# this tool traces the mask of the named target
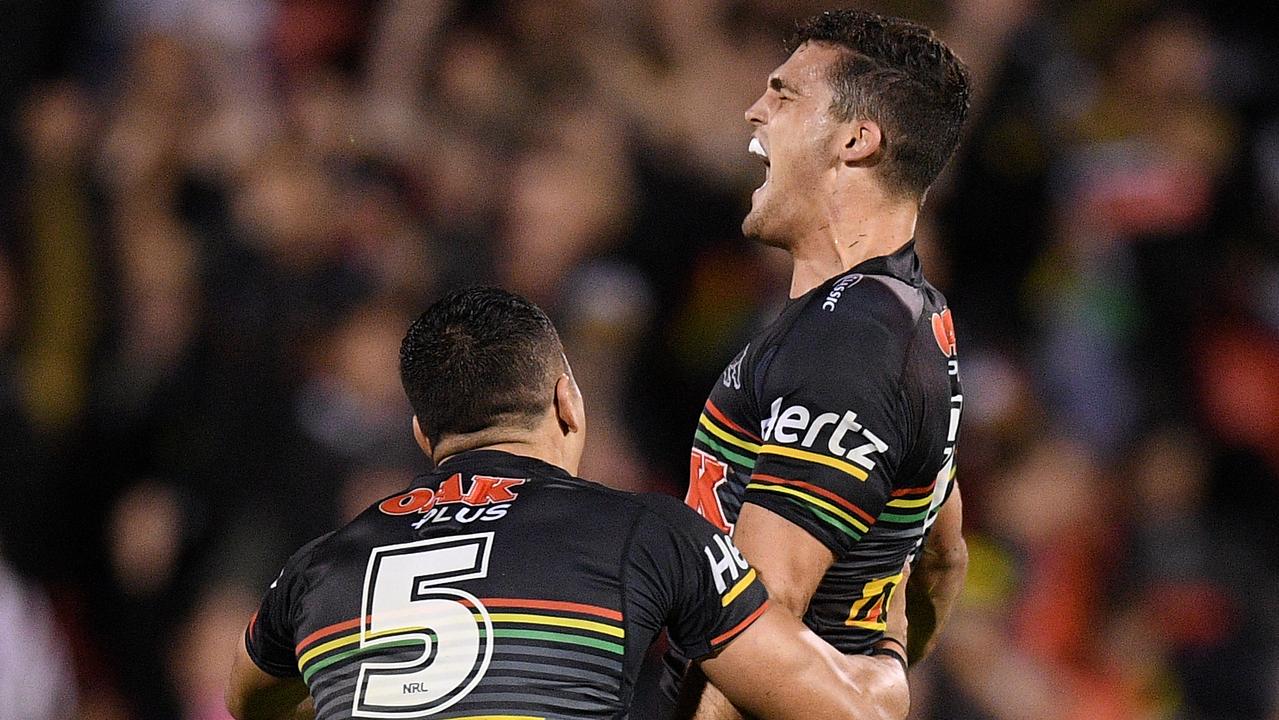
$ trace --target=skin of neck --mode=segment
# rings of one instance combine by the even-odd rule
[[[412,423],[415,438],[420,448],[439,465],[456,455],[475,450],[495,450],[537,459],[577,475],[584,446],[586,421],[580,391],[569,373],[565,373],[556,381],[553,401],[533,423],[500,423],[474,433],[445,435],[433,443],[427,438],[415,416]]]
[[[575,475],[577,471],[577,461],[571,457],[564,443],[555,436],[562,437],[556,427],[554,433],[546,432],[551,429],[544,420],[532,429],[513,427],[497,427],[471,434],[446,436],[440,439],[432,455],[437,465],[456,455],[475,450],[495,450],[526,457],[535,458],[564,469]]]
[[[919,203],[917,198],[892,196],[886,193],[869,177],[852,178],[827,196],[818,209],[819,222],[814,223],[812,229],[799,235],[788,248],[793,260],[793,267],[789,297],[796,298],[819,286],[828,280],[844,273],[865,260],[894,253],[913,238],[919,212]]]

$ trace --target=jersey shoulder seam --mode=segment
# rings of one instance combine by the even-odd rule
[[[639,503],[641,511],[635,514],[623,544],[621,556],[624,560],[619,577],[621,597],[621,607],[623,615],[623,624],[626,625],[626,619],[630,606],[630,589],[628,583],[628,578],[630,566],[631,548],[641,522],[648,508]],[[624,708],[629,705],[630,699],[628,694],[634,691],[634,683],[628,680],[624,662],[621,673],[621,684],[619,697]]]
[[[896,384],[900,392],[905,374],[910,346],[914,334],[914,330],[918,325],[923,312],[922,302],[919,313],[915,313],[903,345],[902,360],[895,379]],[[815,294],[805,302],[804,307],[796,318],[770,345],[774,348],[780,348],[793,332],[796,326],[804,316],[815,312],[813,308],[818,300],[824,297],[819,294]],[[877,280],[887,287],[889,281],[897,281],[915,290],[916,288],[893,277],[871,274],[865,274],[862,279]],[[766,380],[777,352],[773,352],[766,367],[762,367],[762,380]],[[892,295],[894,300],[900,302],[893,291],[886,287]],[[909,312],[909,307],[903,308]],[[853,286],[860,285],[860,281]]]
[[[301,575],[301,586],[297,596],[300,598],[309,593],[312,584],[311,575],[307,571],[318,549],[338,534],[338,529],[326,533],[311,541],[310,546],[298,559],[298,564],[295,571]],[[294,608],[290,608],[290,616],[302,606],[299,601]],[[295,625],[298,618],[293,617]]]
[[[896,394],[901,405],[901,410],[911,416],[909,423],[903,423],[904,428],[908,427],[911,434],[908,444],[902,448],[901,461],[909,456],[920,433],[919,426],[922,422],[922,417],[911,411],[911,404],[907,395],[907,372],[915,348],[918,329],[927,310],[927,304],[921,300],[919,309],[913,316],[909,333],[906,339],[896,382]],[[909,288],[913,292],[923,294],[923,289],[889,276],[874,276],[887,286],[890,281],[896,281]]]
[[[668,516],[648,503],[638,499],[643,495],[636,495],[637,502],[643,514],[650,515],[660,522],[662,526],[675,533],[682,535],[686,532],[674,518]],[[692,517],[703,520],[684,503],[673,496],[657,493],[646,494],[656,498],[663,498],[658,502],[664,502],[668,500],[672,502],[671,508],[673,513],[689,511],[693,513]]]

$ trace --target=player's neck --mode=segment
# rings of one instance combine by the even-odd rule
[[[468,436],[455,436],[447,438],[438,445],[433,456],[437,465],[445,463],[448,459],[464,453],[480,450],[493,450],[536,459],[566,470],[571,474],[577,474],[576,462],[570,462],[564,447],[549,441],[545,434],[537,431],[517,431],[503,432],[492,430]]]
[[[833,204],[826,221],[813,231],[791,245],[789,249],[793,262],[790,297],[796,298],[869,259],[894,253],[913,238],[918,214],[918,205],[912,200],[897,201],[880,198],[878,202],[841,202]]]

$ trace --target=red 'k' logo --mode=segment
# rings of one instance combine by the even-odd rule
[[[716,489],[726,482],[727,465],[694,447],[691,456],[689,489],[684,502],[723,532],[731,532],[733,525],[726,520]]]
[[[931,322],[936,342],[943,353],[948,357],[954,357],[957,349],[955,332],[951,313],[948,307],[940,313],[934,313],[931,318]]]

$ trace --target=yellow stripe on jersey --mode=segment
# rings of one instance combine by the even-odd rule
[[[863,481],[869,476],[865,470],[847,462],[824,455],[788,447],[769,444],[762,446],[758,454],[773,454],[825,465],[841,471]]]
[[[759,490],[779,493],[788,495],[798,498],[803,501],[821,508],[835,515],[848,523],[863,533],[868,531],[869,527],[842,509],[822,499],[794,488],[777,485],[768,485],[757,483],[748,483],[747,490]]]
[[[891,507],[904,508],[923,507],[928,505],[932,502],[933,494],[917,499],[896,499],[888,501],[887,505]]]
[[[756,571],[752,568],[723,596],[721,602],[722,606],[726,607],[742,593],[756,578]]]
[[[760,445],[746,441],[734,436],[716,425],[704,414],[699,417],[699,424],[717,437],[736,446],[755,454],[760,453]]]
[[[493,622],[503,622],[537,624],[579,629],[591,631],[619,638],[624,638],[624,629],[593,621],[551,616],[516,613],[491,613],[490,616]],[[483,616],[476,613],[475,618],[479,621]]]
[[[299,658],[298,663],[299,667],[303,666],[311,659],[319,655],[334,649],[359,642],[360,638],[359,631],[349,635],[317,645]],[[367,634],[365,639],[370,640],[390,635],[424,631],[426,627],[402,627],[393,628]]]

